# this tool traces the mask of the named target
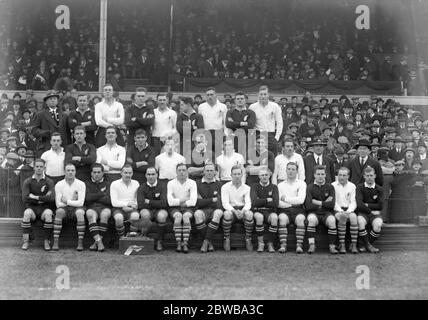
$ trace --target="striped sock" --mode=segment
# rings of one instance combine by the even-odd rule
[[[183,222],[182,233],[183,231],[183,242],[186,242],[186,244],[189,240],[191,229],[191,225],[190,221],[188,222]]]
[[[358,226],[352,226],[351,224],[350,228],[351,242],[353,243],[357,243],[358,235]]]
[[[218,229],[219,227],[219,223],[212,221],[208,224],[208,225],[206,233],[205,239],[211,241],[212,238],[214,234]]]
[[[288,229],[286,225],[279,225],[278,231],[280,244],[282,245],[286,245],[287,243]]]
[[[275,236],[278,231],[278,226],[276,225],[269,225],[268,234],[268,242],[273,242]]]
[[[85,227],[85,222],[84,220],[82,221],[78,221],[77,224],[76,228],[77,230],[78,235],[78,239],[82,239],[84,238],[86,226]]]
[[[346,230],[346,224],[344,225],[338,225],[337,232],[338,232],[338,236],[340,244],[345,244]]]
[[[366,244],[367,246],[368,240],[368,235],[366,229],[362,229],[364,230],[360,230],[359,229],[358,234],[361,240],[363,240],[364,244]]]
[[[264,227],[263,223],[260,225],[256,224],[256,234],[259,238],[260,237],[264,235]]]
[[[376,232],[373,230],[371,230],[370,233],[369,237],[369,241],[372,245],[380,235],[380,233]]]
[[[304,240],[305,234],[305,227],[303,226],[297,226],[296,229],[296,240],[297,245],[302,245]]]
[[[314,226],[308,226],[307,229],[307,238],[310,239],[314,239],[315,237],[316,231],[316,227]]]
[[[131,231],[129,232],[138,232],[138,228],[131,222],[129,230]]]
[[[328,228],[328,240],[330,245],[334,245],[336,242],[337,234],[337,230],[336,228],[332,229],[334,228]]]
[[[173,228],[176,240],[176,242],[181,242],[183,228],[182,227],[181,222],[177,223],[174,223],[174,224]]]
[[[232,225],[232,219],[227,219],[223,218],[222,226],[225,238],[230,238],[231,229]]]
[[[245,230],[246,238],[251,238],[252,236],[254,225],[254,220],[252,219],[250,220],[244,219],[244,226]]]
[[[158,240],[162,240],[164,239],[164,235],[166,230],[167,223],[165,222],[161,223],[158,223]]]
[[[62,219],[59,219],[55,218],[54,220],[53,233],[53,237],[55,238],[59,238],[62,228]]]
[[[91,237],[95,239],[99,233],[99,229],[96,223],[89,223],[88,227],[91,235]]]
[[[125,235],[125,228],[123,224],[119,225],[117,225],[115,226],[117,235],[119,236],[117,237],[121,237]]]
[[[198,232],[203,236],[201,237],[205,237],[206,236],[207,226],[204,220],[203,222],[195,224],[196,230],[198,230]]]
[[[51,222],[44,222],[43,226],[45,235],[45,239],[50,239],[52,237],[53,227],[53,223]]]
[[[98,230],[101,237],[104,237],[106,232],[107,232],[108,228],[108,224],[106,223],[99,223]]]
[[[22,221],[21,224],[23,234],[30,234],[32,230],[31,223],[32,222],[26,222]]]

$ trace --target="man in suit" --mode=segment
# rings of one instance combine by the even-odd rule
[[[403,140],[401,136],[397,136],[394,140],[394,148],[389,151],[388,156],[391,159],[395,161],[397,161],[403,159],[404,159],[405,155],[405,151],[404,153],[405,148],[403,144],[405,143],[404,138]]]
[[[367,167],[371,167],[375,170],[376,178],[376,182],[379,186],[383,186],[383,175],[380,163],[369,155],[371,151],[371,143],[367,140],[360,140],[353,149],[357,149],[357,156],[348,162],[347,166],[350,170],[350,181],[356,185],[364,182],[363,170]]]
[[[32,133],[35,137],[37,139],[36,156],[40,157],[42,153],[50,149],[50,141],[51,133],[56,132],[60,133],[64,145],[70,144],[70,134],[67,123],[67,116],[58,105],[59,95],[53,91],[49,91],[44,98],[44,102],[46,103],[46,107],[35,116],[32,131]]]
[[[322,165],[326,167],[326,183],[332,183],[335,179],[334,164],[332,160],[324,153],[325,147],[328,144],[320,138],[318,138],[313,141],[311,145],[314,149],[314,153],[309,155],[304,158],[305,170],[305,183],[309,184],[314,182],[314,167],[317,165]]]

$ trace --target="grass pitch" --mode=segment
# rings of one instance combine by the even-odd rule
[[[343,255],[332,256],[325,252],[319,252],[311,256],[307,254],[299,255],[289,251],[286,255],[240,251],[234,251],[227,253],[220,251],[210,254],[204,254],[194,251],[186,255],[168,251],[147,256],[122,256],[116,250],[100,253],[86,251],[79,253],[71,249],[46,253],[41,249],[32,247],[26,253],[17,248],[0,248],[0,299],[212,299],[387,299],[428,299],[428,252],[413,252],[396,251],[377,254]],[[367,265],[370,271],[370,290],[356,290],[357,273],[356,268],[360,265]],[[60,290],[56,288],[57,277],[61,275],[55,272],[60,265],[66,265],[70,271],[70,289]]]

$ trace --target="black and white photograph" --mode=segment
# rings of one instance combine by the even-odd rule
[[[230,316],[268,318],[268,301],[304,300],[428,300],[428,18],[427,0],[0,0],[0,300],[145,300],[155,319],[225,319]]]

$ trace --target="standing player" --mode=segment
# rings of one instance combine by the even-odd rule
[[[356,196],[358,220],[359,237],[363,242],[364,246],[359,246],[359,251],[363,252],[367,250],[372,253],[376,253],[380,250],[373,246],[374,241],[379,237],[383,221],[380,214],[383,204],[383,188],[375,183],[376,177],[375,170],[369,166],[364,169],[364,183],[358,185],[356,191]],[[368,235],[366,229],[367,224],[371,225],[370,235]]]
[[[331,254],[337,254],[338,252],[335,246],[337,234],[336,223],[336,219],[334,215],[335,195],[335,188],[330,184],[326,183],[326,169],[322,166],[316,166],[314,169],[314,176],[315,178],[314,183],[308,185],[306,194],[305,205],[308,214],[307,217],[308,224],[307,229],[307,234],[309,246],[308,253],[315,253],[315,238],[316,228],[318,225],[320,220],[325,224],[328,229],[329,250]]]
[[[252,203],[251,202],[251,191],[250,187],[242,182],[242,178],[244,169],[241,165],[234,165],[231,169],[232,181],[228,182],[221,187],[221,197],[224,213],[222,226],[224,233],[224,251],[230,251],[230,232],[234,220],[242,221],[243,219],[245,230],[245,238],[246,248],[249,252],[253,250],[252,239],[252,234],[254,226],[253,214],[251,210]]]
[[[221,185],[219,181],[217,181],[215,177],[216,173],[216,169],[214,163],[206,163],[204,167],[204,174],[201,180],[197,182],[198,198],[196,205],[198,209],[194,213],[196,229],[201,233],[204,238],[202,246],[200,250],[204,253],[215,251],[211,241],[214,234],[218,229],[220,224],[220,221],[223,215],[221,200]]]
[[[126,151],[124,147],[117,144],[117,136],[116,129],[112,126],[105,128],[105,133],[107,141],[106,144],[98,148],[96,152],[97,156],[96,162],[102,164],[104,168],[104,171],[108,176],[111,183],[115,180],[120,179],[121,175],[121,170],[125,163],[126,155]]]
[[[176,128],[177,117],[177,113],[173,110],[168,107],[168,99],[166,93],[157,93],[157,108],[154,109],[154,115],[155,115],[152,132],[152,146],[155,153],[157,155],[161,153],[163,145],[167,139],[173,136],[177,133]]]
[[[43,226],[45,234],[44,248],[47,252],[51,249],[50,244],[50,240],[52,236],[53,222],[53,212],[55,196],[54,193],[54,184],[52,180],[46,177],[44,173],[45,167],[45,161],[41,159],[37,159],[34,163],[34,172],[33,176],[25,179],[22,188],[22,198],[26,208],[24,212],[22,221],[23,239],[22,249],[27,250],[29,246],[29,237],[32,232],[31,222],[40,219],[44,222]]]
[[[273,244],[274,237],[278,229],[278,214],[275,212],[278,205],[279,198],[278,193],[278,187],[270,183],[271,171],[266,167],[259,170],[259,178],[260,182],[256,183],[251,186],[251,194],[252,210],[254,213],[254,218],[256,222],[256,231],[258,239],[258,245],[257,252],[264,252],[264,221],[268,226],[268,251],[272,253],[275,252]]]
[[[356,187],[352,182],[348,181],[349,177],[349,168],[343,167],[338,170],[338,180],[332,183],[335,190],[335,196],[336,196],[334,209],[338,227],[339,249],[339,253],[344,254],[346,253],[345,242],[346,230],[347,222],[350,221],[350,226],[351,242],[350,251],[355,254],[358,253],[357,245],[358,233],[358,227],[357,216],[355,212],[357,207],[356,198]]]
[[[85,205],[87,209],[86,214],[89,226],[89,230],[95,242],[91,245],[89,249],[92,250],[104,251],[104,246],[102,240],[108,228],[108,221],[111,215],[110,189],[109,191],[110,184],[104,175],[104,169],[102,165],[98,163],[94,163],[91,167],[91,179],[86,181],[85,180],[86,188]],[[98,219],[100,223],[97,223]]]
[[[176,168],[177,174],[176,178],[168,182],[167,187],[167,194],[168,204],[170,207],[170,216],[174,221],[174,232],[177,244],[176,252],[188,253],[188,241],[190,236],[191,226],[190,220],[193,216],[193,211],[197,201],[197,187],[196,182],[188,178],[187,166],[183,163],[179,163]]]
[[[62,142],[61,133],[55,132],[51,134],[50,145],[51,143],[51,149],[47,150],[41,155],[41,159],[45,161],[46,170],[45,171],[46,174],[55,184],[64,178],[65,173],[64,170],[65,155],[64,148],[61,146]]]
[[[158,232],[158,237],[156,247],[157,251],[163,251],[163,240],[166,228],[166,222],[168,214],[167,211],[167,189],[166,184],[158,180],[158,175],[157,170],[153,167],[148,167],[146,171],[146,178],[147,182],[140,185],[139,189],[137,191],[137,197],[138,207],[142,221],[141,221],[143,229],[147,230],[151,224],[151,220],[157,222]]]
[[[131,164],[126,164],[122,167],[121,174],[121,178],[112,182],[110,186],[110,196],[113,209],[113,218],[115,222],[116,231],[119,238],[125,235],[125,231],[124,222],[129,220],[131,224],[130,229],[131,233],[136,233],[137,229],[135,225],[140,219],[137,202],[137,191],[139,187],[139,182],[132,179],[133,171]]]
[[[82,126],[86,134],[86,138],[85,140],[88,144],[95,145],[95,133],[97,129],[97,126],[95,122],[94,112],[90,109],[88,104],[89,100],[89,95],[81,93],[77,97],[77,102],[78,108],[70,113],[67,120],[70,130],[74,130],[78,126]]]
[[[287,250],[288,223],[292,222],[296,227],[296,238],[297,242],[296,247],[296,253],[303,253],[303,242],[305,234],[305,222],[306,218],[303,206],[306,196],[307,186],[304,181],[297,179],[298,165],[293,162],[289,162],[286,167],[286,171],[287,179],[278,184],[279,200],[278,210],[279,228],[279,237],[281,246],[279,250],[280,253],[285,253]]]
[[[85,183],[75,177],[76,173],[76,167],[72,164],[65,164],[65,178],[57,183],[55,186],[55,200],[57,209],[55,214],[54,225],[54,242],[51,250],[59,250],[59,239],[62,228],[63,220],[77,220],[77,226],[78,240],[77,251],[83,251],[83,240],[85,232],[85,211],[83,205],[84,205],[86,188]]]

